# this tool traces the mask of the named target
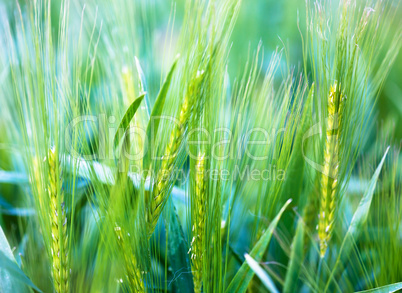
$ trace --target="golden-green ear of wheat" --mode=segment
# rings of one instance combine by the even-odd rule
[[[51,224],[51,238],[52,270],[54,286],[56,292],[69,292],[69,271],[68,267],[69,263],[68,244],[67,227],[68,223],[66,213],[63,188],[62,190],[61,164],[57,162],[58,158],[54,150],[49,150],[47,159],[48,163],[48,192],[51,206],[50,209],[51,213],[49,216]]]
[[[152,191],[147,199],[146,206],[147,204],[147,228],[148,238],[151,237],[155,229],[157,222],[165,204],[167,197],[166,193],[169,186],[170,179],[174,166],[175,160],[177,156],[181,142],[182,141],[195,100],[199,84],[204,76],[202,73],[192,82],[181,106],[178,123],[174,128],[163,156],[161,167],[157,175]]]
[[[114,230],[116,234],[117,240],[119,247],[123,253],[124,257],[124,261],[127,274],[127,278],[130,285],[131,292],[138,292],[140,293],[145,292],[144,284],[141,276],[141,272],[138,265],[135,254],[129,252],[133,252],[131,246],[126,245],[126,241],[121,228],[122,227],[116,226]]]
[[[193,238],[192,238],[190,251],[191,255],[191,266],[193,275],[194,289],[196,293],[201,293],[203,272],[203,245],[205,229],[205,214],[206,216],[205,207],[206,184],[205,177],[205,157],[202,153],[198,154],[195,166],[195,176],[193,200],[193,209],[192,213],[193,221],[192,232]]]
[[[340,90],[336,82],[333,86],[331,86],[328,98],[328,121],[326,130],[324,152],[324,169],[321,175],[321,188],[320,209],[318,225],[318,234],[320,242],[320,256],[324,257],[330,240],[333,232],[335,215],[337,202],[336,196],[338,188],[339,162],[339,142],[341,121],[344,102]]]
[[[167,159],[163,159],[160,171],[158,172],[157,179],[152,190],[150,202],[148,202],[147,219],[147,228],[148,238],[150,238],[154,231],[158,220],[164,206],[166,189],[168,186],[169,178],[169,174],[171,174],[173,169],[175,160],[185,128],[186,123],[190,114],[189,98],[186,96],[182,105],[179,118],[179,124],[175,128],[171,136],[165,152]]]

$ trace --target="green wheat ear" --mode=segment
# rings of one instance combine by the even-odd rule
[[[179,119],[179,124],[175,128],[171,136],[164,155],[169,158],[162,161],[160,172],[158,172],[156,183],[154,183],[150,201],[148,202],[147,221],[147,228],[148,238],[150,238],[154,231],[158,220],[164,206],[169,179],[169,174],[172,173],[176,156],[184,133],[186,123],[187,123],[191,108],[188,97],[186,97],[181,108]]]
[[[134,253],[129,252],[132,251],[131,247],[126,245],[126,241],[124,240],[124,236],[120,227],[116,226],[114,230],[116,234],[118,244],[124,256],[124,260],[126,269],[128,281],[130,285],[130,289],[135,290],[132,292],[137,292],[141,293],[145,292],[144,284],[141,277],[141,273]]]
[[[169,186],[170,178],[179,149],[181,141],[183,140],[184,135],[193,106],[195,102],[195,97],[198,86],[205,75],[201,74],[191,83],[180,110],[179,120],[177,126],[176,124],[171,135],[162,160],[162,164],[158,174],[151,193],[146,202],[147,208],[147,228],[148,238],[151,237],[155,229],[156,225],[167,199],[167,190]]]
[[[193,223],[192,232],[193,236],[190,249],[191,257],[191,263],[195,293],[200,293],[202,287],[203,265],[203,246],[205,226],[205,198],[206,192],[205,169],[205,158],[204,154],[199,154],[197,157],[195,169],[195,185],[193,210],[192,214],[193,218]]]
[[[318,234],[320,242],[320,256],[324,257],[333,231],[337,200],[336,201],[336,196],[338,184],[339,166],[339,146],[340,128],[344,102],[341,94],[336,82],[330,89],[330,93],[328,99],[328,121],[324,151],[324,169],[321,178],[321,192],[320,209],[318,225]]]
[[[51,240],[52,268],[53,280],[55,291],[59,293],[64,292],[69,292],[69,272],[68,265],[69,261],[67,227],[67,218],[64,203],[64,194],[62,189],[61,164],[57,162],[58,159],[54,150],[49,150],[48,155],[48,192],[50,200],[50,208],[51,214],[49,215],[51,224]],[[57,172],[57,166],[59,166],[59,172]]]

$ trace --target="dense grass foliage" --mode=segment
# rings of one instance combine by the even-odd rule
[[[290,42],[279,40],[272,51],[273,27],[261,31],[263,40],[269,40],[266,48],[261,41],[254,46],[255,22],[265,23],[257,10],[249,14],[253,19],[245,20],[245,11],[265,4],[235,0],[157,1],[117,1],[38,0],[34,1],[0,2],[0,223],[0,292],[283,292],[394,292],[402,289],[402,266],[399,260],[402,252],[402,173],[399,132],[391,126],[401,119],[383,108],[393,95],[400,96],[400,84],[395,83],[402,34],[399,1],[360,0],[285,2],[300,9],[282,16],[287,25],[279,34]],[[267,16],[278,17],[274,11],[266,11]]]

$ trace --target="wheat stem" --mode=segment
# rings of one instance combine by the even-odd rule
[[[54,150],[50,150],[48,153],[48,179],[49,177],[48,191],[50,199],[51,211],[50,217],[52,242],[51,246],[52,262],[52,270],[54,287],[56,292],[69,292],[69,283],[68,281],[69,273],[68,265],[69,261],[67,228],[67,218],[64,203],[64,193],[61,187],[62,186],[61,171],[60,164],[55,160],[58,160]],[[60,171],[57,173],[57,165]]]

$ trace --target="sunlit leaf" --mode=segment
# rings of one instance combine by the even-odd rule
[[[296,292],[297,280],[298,280],[302,262],[303,258],[303,247],[304,227],[303,221],[299,220],[294,238],[292,244],[291,253],[288,268],[285,280],[285,284],[283,290],[284,293],[288,293]]]
[[[251,256],[247,254],[243,255],[245,256],[246,261],[250,267],[254,272],[257,275],[268,290],[273,293],[279,293],[279,292],[271,278],[269,276]]]
[[[2,228],[0,226],[0,286],[1,292],[29,292],[28,286],[34,289],[39,292],[43,292],[38,288],[36,287],[20,268],[17,263],[15,259],[9,244],[6,238]]]
[[[156,134],[158,131],[160,121],[159,116],[161,116],[165,102],[167,94],[171,84],[172,77],[178,61],[179,56],[177,56],[170,69],[169,73],[168,73],[156,100],[155,105],[154,105],[151,113],[150,120],[147,127],[146,134],[147,143],[145,143],[144,148],[143,169],[148,169],[151,162],[151,150],[150,148],[152,140],[152,134]]]
[[[361,291],[355,292],[358,293],[392,293],[402,289],[402,282],[398,282],[400,283],[395,283],[393,284],[380,287],[372,289]]]
[[[342,261],[344,259],[349,256],[350,251],[354,248],[354,241],[359,237],[362,225],[366,222],[368,215],[373,196],[379,176],[389,149],[388,147],[382,159],[370,181],[368,187],[365,192],[353,217],[343,241],[335,264],[333,268],[327,283],[325,291],[327,290],[331,282],[336,274],[338,274],[339,269],[339,265]]]
[[[251,251],[249,255],[258,262],[260,261],[264,254],[272,237],[274,231],[283,213],[289,204],[290,204],[291,200],[288,200],[270,224],[266,231],[263,234]],[[236,292],[245,292],[250,282],[254,275],[254,271],[250,270],[250,267],[245,260],[242,265],[229,285],[225,292],[227,293]]]

